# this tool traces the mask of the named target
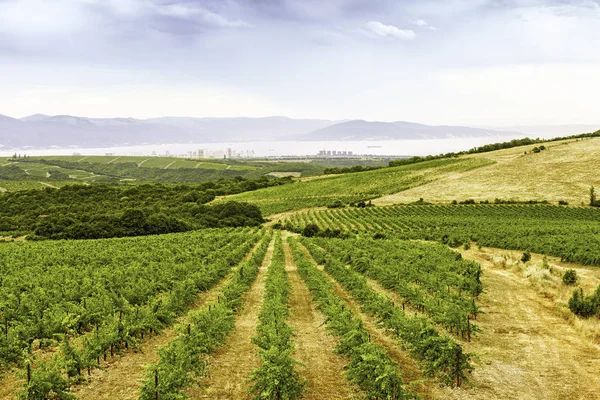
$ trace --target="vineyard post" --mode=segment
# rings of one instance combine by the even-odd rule
[[[456,354],[456,372],[455,370],[456,376],[456,387],[459,388],[461,383],[460,379],[461,373],[461,354],[462,352],[460,348],[459,348]]]
[[[187,327],[187,333],[189,337],[191,334],[191,324],[188,324]]]
[[[29,384],[31,380],[31,367],[30,363],[27,363],[27,383]]]
[[[154,399],[157,400],[159,399],[159,395],[158,388],[159,382],[158,369],[156,369],[155,372],[155,377],[154,381],[155,385],[155,394]]]
[[[470,321],[470,317],[471,316],[467,315],[467,339],[469,343],[471,340],[471,332]]]

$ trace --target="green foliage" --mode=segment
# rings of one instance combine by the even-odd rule
[[[289,315],[289,309],[288,302],[290,286],[285,269],[285,261],[281,236],[279,233],[276,237],[274,251],[265,284],[265,298],[259,317],[259,324],[253,342],[258,345],[261,364],[252,374],[253,385],[251,389],[255,399],[266,399],[273,400],[286,399],[293,400],[301,398],[305,383],[295,368],[297,363],[292,357],[293,348],[292,331],[286,322]]]
[[[595,208],[513,204],[487,204],[485,205],[410,205],[337,210],[315,210],[310,213],[300,212],[290,215],[284,222],[284,226],[299,233],[307,223],[318,223],[324,229],[337,229],[349,233],[358,233],[368,231],[370,235],[380,232],[390,237],[401,239],[437,241],[459,246],[469,240],[483,246],[534,252],[559,257],[565,262],[574,262],[587,265],[600,265],[600,210]]]
[[[591,186],[590,189],[590,206],[595,207],[600,207],[600,201],[597,200],[596,194],[594,186]]]
[[[344,174],[369,171],[383,168],[383,166],[365,166],[355,165],[357,166],[339,168],[341,167],[327,168],[323,172],[325,175],[330,174]]]
[[[568,302],[569,309],[575,314],[584,318],[588,318],[595,315],[599,313],[600,307],[600,287],[590,296],[585,296],[582,288],[576,289],[574,290],[572,295]]]
[[[562,280],[564,285],[571,286],[575,285],[577,282],[577,275],[576,270],[572,269],[568,269],[563,275]]]
[[[343,204],[354,204],[367,201],[383,195],[395,193],[442,178],[448,174],[469,170],[487,165],[493,162],[483,159],[450,159],[446,160],[435,160],[417,164],[349,174],[345,174],[298,182],[282,187],[273,187],[229,197],[228,200],[249,202],[257,204],[265,215],[312,207],[326,207],[336,200],[340,200]]]
[[[63,400],[71,400],[76,398],[69,393],[69,386],[67,380],[63,378],[62,374],[57,362],[51,361],[49,362],[39,362],[35,369],[31,371],[30,380],[25,382],[23,390],[17,397],[21,400],[46,400],[50,399]]]
[[[0,198],[0,231],[15,231],[25,233],[33,233],[37,236],[54,239],[89,239],[171,233],[211,227],[225,227],[256,226],[263,222],[260,210],[255,206],[241,203],[229,202],[211,206],[204,205],[220,193],[235,192],[240,188],[234,180],[231,187],[225,181],[218,184],[197,186],[181,186],[143,185],[127,188],[105,185],[72,185],[57,189],[34,190],[4,194]]]
[[[365,392],[368,399],[388,399],[395,400],[417,398],[414,395],[404,390],[401,376],[398,366],[390,359],[385,350],[378,345],[370,342],[368,332],[363,328],[361,320],[355,316],[351,309],[346,306],[345,302],[335,295],[334,288],[328,281],[324,273],[320,271],[307,259],[297,243],[292,241],[293,254],[299,273],[312,293],[314,301],[327,318],[327,326],[340,340],[336,350],[350,358],[346,368],[346,374],[349,380],[357,385]]]
[[[345,206],[345,204],[340,200],[335,200],[335,201],[327,206],[327,207],[332,209],[339,208],[344,208]]]
[[[178,337],[161,349],[158,363],[149,367],[141,389],[140,400],[154,400],[157,395],[159,399],[179,400],[188,398],[184,390],[197,383],[199,378],[206,373],[206,364],[202,356],[211,353],[221,346],[234,328],[235,320],[235,314],[239,309],[241,302],[241,298],[255,280],[270,241],[270,236],[266,235],[258,248],[247,261],[243,261],[232,277],[224,287],[217,303],[191,315],[188,321],[190,329],[180,329]]]
[[[315,224],[308,224],[303,228],[302,233],[302,235],[306,237],[310,237],[314,236],[318,234],[320,230],[318,226]]]
[[[482,271],[480,266],[476,263],[462,259],[460,255],[438,244],[432,243],[419,243],[396,240],[382,240],[376,241],[368,239],[354,240],[314,239],[306,243],[312,254],[329,269],[333,271],[355,271],[379,282],[382,286],[399,294],[403,298],[405,303],[422,312],[426,313],[431,320],[464,337],[477,331],[477,326],[467,322],[468,317],[477,315],[478,310],[473,300],[483,291],[481,280]],[[348,284],[363,286],[365,282],[358,275],[354,277],[340,277]],[[343,268],[343,264],[348,264],[350,269]]]
[[[67,335],[77,336],[86,333],[85,339],[76,345],[65,342],[58,348],[60,368],[69,377],[78,381],[81,369],[98,367],[98,359],[108,352],[121,351],[127,346],[135,346],[144,334],[158,331],[167,326],[195,300],[197,293],[209,289],[227,274],[231,267],[239,262],[263,233],[246,229],[222,229],[183,234],[91,241],[12,243],[0,247],[0,257],[3,261],[0,283],[0,325],[3,329],[0,338],[0,365],[8,366],[21,361],[21,355],[30,351],[32,342],[37,339],[40,343]]]

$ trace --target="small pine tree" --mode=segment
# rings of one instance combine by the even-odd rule
[[[570,269],[566,271],[565,272],[562,279],[564,284],[568,286],[571,286],[576,284],[577,280],[577,274],[575,270],[571,269]]]
[[[597,199],[594,186],[591,186],[590,191],[590,206],[595,207],[599,206],[600,204]]]

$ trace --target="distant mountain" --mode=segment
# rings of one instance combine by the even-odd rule
[[[464,127],[442,126],[431,126],[406,122],[371,122],[359,120],[347,121],[336,121],[312,119],[293,119],[285,117],[245,118],[205,118],[169,117],[148,119],[120,118],[91,118],[63,115],[52,116],[40,114],[36,114],[20,119],[0,115],[0,144],[4,149],[21,148],[77,147],[108,147],[128,145],[186,143],[232,142],[239,141],[265,141],[310,140],[321,141],[344,140],[419,139],[425,138],[476,137],[497,136],[508,132]]]
[[[455,126],[432,126],[402,121],[392,122],[372,122],[361,120],[353,120],[332,125],[301,136],[300,140],[400,140],[423,139],[436,139],[458,137],[487,137],[503,135],[518,135],[518,132],[494,131],[494,130]]]
[[[535,137],[548,138],[560,136],[568,136],[577,134],[594,132],[600,129],[600,123],[594,125],[590,124],[553,125],[530,125],[516,126],[497,128],[493,128],[491,129],[513,130],[522,132],[531,137]]]

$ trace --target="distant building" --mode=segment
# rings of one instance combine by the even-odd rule
[[[197,154],[198,158],[206,158],[205,150],[203,149],[198,149]]]

